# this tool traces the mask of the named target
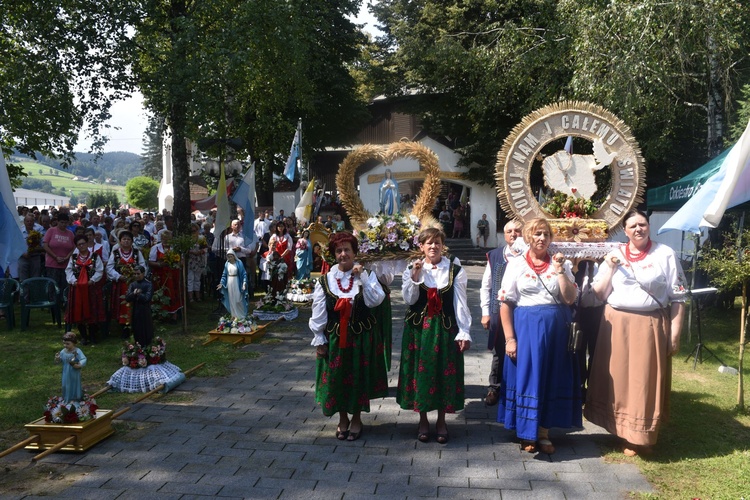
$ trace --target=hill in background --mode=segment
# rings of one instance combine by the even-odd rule
[[[44,166],[82,178],[87,178],[99,184],[111,184],[124,186],[129,179],[140,175],[143,162],[141,155],[128,152],[107,152],[97,159],[95,155],[87,153],[75,153],[76,159],[67,169],[63,169],[58,160],[37,154],[36,162]],[[35,161],[26,155],[15,154],[13,156],[19,164]]]

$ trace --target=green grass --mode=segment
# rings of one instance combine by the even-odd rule
[[[55,170],[59,175],[50,174],[50,167],[33,161],[14,162],[23,167],[24,172],[29,174],[29,179],[45,180],[49,180],[55,188],[59,189],[61,187],[65,189],[65,196],[70,196],[71,191],[77,196],[84,192],[92,193],[100,191],[105,192],[110,190],[116,193],[121,200],[125,200],[125,187],[123,186],[108,184],[94,184],[87,182],[72,180],[75,176],[68,172],[60,170]],[[42,174],[38,174],[41,168]]]
[[[704,351],[704,362],[694,370],[692,360],[684,362],[697,341],[696,335],[689,341],[685,329],[680,356],[674,356],[670,422],[662,429],[656,451],[648,457],[625,458],[619,450],[604,448],[604,460],[635,463],[658,492],[642,498],[685,499],[731,499],[750,498],[750,413],[737,411],[737,377],[718,373],[719,363]],[[61,367],[53,362],[54,353],[61,349],[62,330],[52,325],[46,311],[33,311],[29,330],[22,332],[19,328],[9,331],[0,322],[0,345],[3,349],[3,359],[0,367],[0,451],[28,436],[22,425],[40,417],[47,397],[60,393]],[[159,332],[167,341],[169,360],[186,370],[203,362],[207,364],[193,376],[218,377],[228,375],[231,361],[257,354],[240,350],[228,343],[217,342],[201,346],[217,322],[210,314],[215,302],[203,302],[190,305],[188,333],[182,333],[181,325],[158,323]],[[703,319],[704,344],[730,366],[737,366],[740,311],[737,307],[731,311],[707,310]],[[83,373],[84,388],[92,393],[100,389],[119,367],[120,340],[114,334],[94,347],[83,347],[89,362]],[[116,409],[136,399],[137,395],[110,393],[98,397],[101,407]],[[154,395],[154,399],[173,404],[189,404],[190,396],[182,392]],[[301,326],[299,320],[290,323],[282,322],[274,325],[273,332],[296,332]],[[141,426],[118,422],[118,432],[145,432]],[[281,342],[277,337],[267,342]],[[745,369],[746,380],[750,371]]]

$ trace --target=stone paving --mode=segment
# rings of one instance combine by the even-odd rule
[[[628,498],[628,492],[655,492],[633,463],[604,463],[600,446],[615,444],[614,439],[601,429],[588,423],[582,431],[566,434],[553,429],[550,433],[558,451],[553,455],[522,453],[513,435],[496,422],[496,407],[485,407],[483,399],[491,354],[486,349],[486,335],[480,324],[479,294],[482,266],[469,266],[469,301],[474,319],[472,333],[475,343],[466,354],[466,409],[448,417],[450,443],[440,446],[433,438],[428,444],[416,441],[417,413],[401,410],[395,402],[403,311],[398,278],[393,287],[394,357],[390,377],[391,397],[373,401],[370,414],[363,414],[364,432],[358,441],[344,443],[333,438],[338,418],[326,418],[314,402],[315,355],[306,321],[309,314],[300,314],[298,332],[266,335],[281,341],[243,347],[263,354],[260,358],[236,361],[233,374],[223,379],[194,376],[176,390],[193,395],[190,404],[157,404],[146,402],[135,405],[120,419],[150,426],[132,436],[117,434],[82,454],[53,454],[44,461],[96,467],[57,496],[81,499],[186,499],[197,498],[310,499],[411,498],[424,497],[472,499],[598,499]]]

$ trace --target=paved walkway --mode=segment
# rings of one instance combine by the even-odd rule
[[[299,332],[266,335],[283,341],[244,347],[262,353],[261,358],[236,361],[234,374],[226,378],[191,378],[176,390],[189,392],[195,397],[190,404],[155,404],[146,402],[134,406],[121,419],[155,424],[145,432],[115,435],[83,454],[54,454],[44,461],[92,466],[96,469],[62,492],[61,497],[87,499],[281,498],[334,499],[436,497],[470,499],[601,499],[626,498],[629,491],[654,492],[633,463],[604,463],[599,444],[615,442],[602,430],[589,424],[584,431],[570,434],[550,432],[558,451],[552,456],[521,452],[512,435],[495,422],[496,408],[483,405],[490,356],[486,348],[486,335],[480,326],[479,291],[482,267],[470,266],[469,300],[475,321],[471,331],[475,343],[466,355],[466,409],[448,417],[450,443],[443,445],[416,441],[417,414],[401,410],[395,402],[403,309],[398,281],[394,283],[394,358],[390,376],[391,397],[373,402],[371,414],[363,414],[364,434],[357,442],[339,442],[333,437],[338,419],[324,417],[314,401],[315,356],[304,314],[297,320]]]

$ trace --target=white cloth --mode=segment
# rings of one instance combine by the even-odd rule
[[[342,272],[336,263],[325,276],[330,290],[339,298],[353,298],[358,294],[361,286],[363,291],[365,305],[370,308],[380,305],[385,298],[385,294],[379,282],[376,274],[363,270],[359,277],[355,278],[351,290],[344,292],[338,287],[337,278],[343,283],[349,284],[351,277],[351,271]],[[313,296],[312,314],[308,324],[314,335],[311,345],[316,346],[327,344],[328,340],[325,336],[325,327],[328,322],[325,291],[320,282],[316,281]]]
[[[637,311],[651,311],[661,308],[655,299],[640,287],[639,282],[665,307],[673,302],[682,302],[686,301],[685,277],[680,263],[674,251],[667,246],[655,242],[646,257],[641,261],[629,263],[624,254],[624,244],[619,250],[621,261],[612,278],[612,292],[607,299],[607,303],[616,309],[621,309]],[[599,282],[607,266],[601,265],[594,279],[594,283]]]
[[[501,302],[512,302],[521,307],[541,305],[549,305],[564,304],[560,295],[560,288],[558,280],[558,274],[551,262],[547,269],[538,275],[528,264],[525,253],[521,258],[516,258],[510,261],[504,275],[498,297]],[[572,263],[567,259],[563,265],[563,272],[571,282],[576,283],[572,271]]]
[[[407,305],[412,305],[417,302],[420,290],[419,286],[423,283],[429,288],[443,289],[448,285],[450,276],[450,260],[444,256],[435,266],[425,261],[418,281],[413,281],[411,277],[412,269],[406,269],[402,276],[402,292],[404,300]],[[453,282],[454,290],[454,301],[453,306],[459,331],[454,340],[465,340],[472,341],[470,331],[472,319],[467,302],[466,288],[468,279],[465,269],[462,267]],[[454,265],[460,266],[459,258],[454,258]]]

